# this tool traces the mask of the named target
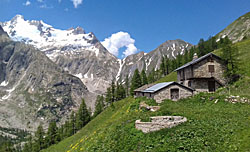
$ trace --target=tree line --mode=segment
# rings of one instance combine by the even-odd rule
[[[22,150],[22,152],[38,152],[54,144],[56,144],[62,140],[73,135],[88,123],[91,119],[91,115],[89,111],[87,109],[84,99],[83,99],[77,112],[72,111],[72,112],[69,118],[64,124],[57,128],[56,121],[51,121],[48,128],[47,132],[45,132],[42,125],[39,125],[36,132],[35,132],[34,136],[29,136],[27,141],[24,146]]]

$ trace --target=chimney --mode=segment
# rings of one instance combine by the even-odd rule
[[[194,53],[193,58],[193,60],[196,60],[198,58],[197,53]]]

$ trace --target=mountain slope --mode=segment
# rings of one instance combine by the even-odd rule
[[[38,21],[34,20],[30,21],[28,20],[24,20],[24,16],[18,15],[11,20],[6,22],[0,23],[3,27],[3,28],[10,36],[14,41],[21,41],[34,46],[45,53],[50,59],[56,63],[66,71],[73,75],[79,77],[84,83],[90,91],[99,94],[104,93],[111,82],[114,78],[118,72],[119,68],[119,63],[118,59],[107,51],[98,40],[93,33],[86,33],[81,27],[73,28],[65,30],[56,29],[42,21]]]
[[[234,104],[224,101],[225,97],[229,93],[227,89],[223,88],[213,94],[201,94],[188,99],[184,99],[178,102],[166,101],[162,103],[160,111],[155,113],[139,110],[139,102],[148,100],[143,98],[137,99],[129,98],[115,103],[115,109],[109,108],[102,113],[75,135],[66,139],[59,143],[45,150],[47,152],[66,151],[70,152],[83,151],[169,151],[249,151],[250,147],[248,143],[250,139],[250,127],[245,124],[250,124],[249,114],[250,116],[250,104],[244,104],[238,103]],[[188,122],[171,129],[165,129],[153,133],[145,134],[135,129],[134,124],[135,120],[139,119],[143,119],[147,120],[149,116],[154,116],[156,115],[179,115],[187,117]],[[250,98],[249,94],[250,76],[249,68],[250,64],[249,58],[250,54],[250,39],[233,44],[239,48],[238,60],[241,61],[239,71],[242,75],[241,80],[230,86],[230,91],[232,95],[238,95]],[[219,55],[221,50],[216,50],[215,53]],[[173,79],[169,77],[167,79]]]
[[[153,70],[156,70],[160,68],[161,60],[162,60],[162,56],[165,56],[172,59],[172,58],[176,58],[177,53],[178,54],[182,54],[187,50],[193,46],[193,45],[189,43],[179,39],[175,40],[169,40],[165,42],[158,47],[154,50],[148,53],[141,52],[136,54],[131,55],[127,57],[121,61],[121,71],[117,79],[119,79],[123,82],[125,78],[128,73],[129,77],[133,76],[133,73],[135,69],[139,69],[140,72],[143,69],[148,73]]]
[[[105,93],[106,89],[110,85],[112,80],[117,80],[124,81],[127,75],[131,78],[136,68],[140,70],[145,69],[147,73],[156,68],[158,69],[163,55],[173,58],[179,53],[183,53],[185,49],[191,48],[192,44],[179,40],[171,40],[167,41],[151,52],[149,54],[142,52],[129,56],[122,60],[115,57],[107,51],[93,33],[87,33],[80,27],[64,30],[56,29],[42,21],[31,20],[33,21],[25,20],[22,15],[17,15],[11,20],[6,22],[0,23],[14,41],[21,41],[34,46],[42,51],[53,61],[65,70],[81,79],[83,83],[87,86],[88,90],[96,94],[101,94]]]
[[[46,126],[50,120],[63,121],[65,119],[72,109],[76,109],[81,102],[82,97],[86,99],[88,106],[93,105],[92,100],[92,95],[78,78],[71,75],[63,70],[54,63],[43,53],[33,47],[34,46],[27,45],[21,42],[14,42],[8,38],[8,35],[2,31],[2,28],[0,28],[0,52],[0,113],[1,111],[0,120],[0,126],[8,128],[16,128],[28,130],[30,131],[35,130],[40,123],[44,124]]]
[[[206,94],[178,102],[166,101],[161,105],[160,111],[154,113],[147,111],[139,110],[139,102],[148,100],[144,99],[134,99],[130,98],[117,102],[114,109],[109,108],[102,113],[75,135],[64,140],[58,144],[43,151],[48,152],[71,152],[84,151],[88,152],[107,151],[153,151],[157,152],[162,151],[232,151],[237,150],[242,151],[246,151],[250,148],[248,144],[250,129],[246,124],[250,123],[250,119],[245,119],[249,114],[250,104],[233,104],[226,102],[221,98],[210,94]],[[188,121],[185,123],[170,129],[164,129],[156,132],[145,134],[135,129],[134,122],[139,119],[148,120],[148,116],[154,116],[157,115],[179,115],[187,117]],[[211,97],[220,99],[217,104],[210,100]]]
[[[228,36],[231,41],[233,41],[233,43],[240,41],[246,36],[246,37],[250,37],[250,12],[249,12],[244,15],[240,17],[232,23],[222,31],[218,34],[217,35],[216,34],[217,38]]]

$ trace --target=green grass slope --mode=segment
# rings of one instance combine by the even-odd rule
[[[237,43],[233,45],[237,46],[239,52],[239,56],[237,58],[239,65],[238,73],[240,73],[241,77],[241,79],[229,87],[230,89],[230,91],[226,92],[226,88],[225,90],[222,90],[221,94],[228,93],[232,94],[233,95],[238,95],[246,97],[250,99],[250,41],[249,39]],[[221,51],[216,49],[215,54],[220,55],[221,53]]]
[[[177,72],[172,72],[166,76],[162,78],[157,81],[156,82],[156,83],[167,82],[173,81],[177,81]]]
[[[125,151],[156,151],[154,152],[166,151],[246,151],[250,150],[249,140],[250,140],[250,104],[232,104],[224,101],[222,96],[218,96],[211,94],[202,94],[189,99],[186,99],[179,102],[166,101],[161,105],[161,109],[157,112],[152,112],[141,110],[139,108],[139,102],[147,100],[142,98],[138,99],[128,98],[124,100],[117,102],[114,109],[110,108],[106,110],[75,135],[62,141],[58,144],[51,147],[44,151],[51,152],[68,152],[87,151],[85,152],[108,151],[116,152]],[[156,132],[145,134],[135,129],[134,124],[135,120],[140,119],[146,120],[150,116],[154,116],[155,115],[178,115],[187,117],[189,121],[174,128],[161,130]],[[215,99],[220,99],[216,104]]]
[[[167,100],[161,104],[161,109],[157,112],[152,112],[139,109],[139,103],[142,101],[153,104],[152,101],[144,98],[133,99],[129,98],[119,101],[114,104],[115,108],[108,108],[94,119],[76,134],[49,148],[43,151],[50,152],[71,152],[84,151],[88,152],[101,151],[109,151],[113,152],[128,151],[153,151],[157,152],[166,151],[250,151],[250,104],[246,104],[238,103],[234,104],[224,101],[225,96],[229,93],[228,89],[224,88],[213,94],[200,94],[193,97],[174,102]],[[236,95],[244,96],[250,98],[250,59],[250,40],[246,40],[235,44],[239,50],[240,72],[242,76],[240,80],[230,86],[230,93]],[[155,116],[157,115],[178,115],[187,117],[188,121],[174,128],[169,129],[165,129],[151,133],[145,134],[135,129],[134,124],[135,120],[140,119],[147,121],[150,116]],[[171,74],[158,82],[169,81],[173,81],[176,73]],[[219,55],[220,49],[214,52]],[[217,98],[219,102],[215,102]]]

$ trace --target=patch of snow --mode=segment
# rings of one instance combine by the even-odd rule
[[[0,84],[0,86],[7,86],[8,84],[8,82],[4,81]]]
[[[83,78],[82,73],[78,73],[80,74],[73,75],[79,78],[80,79],[82,79]]]
[[[90,41],[94,39],[94,37],[92,33],[88,33],[76,34],[74,32],[75,29],[67,30],[62,30],[53,28],[52,26],[47,24],[42,21],[34,21],[24,20],[23,17],[17,17],[15,22],[10,21],[6,22],[3,23],[3,28],[11,37],[14,41],[23,41],[28,44],[34,45],[34,46],[42,51],[45,51],[46,55],[51,59],[53,60],[58,54],[59,53],[65,53],[65,51],[67,55],[69,53],[71,54],[76,53],[76,54],[82,51],[86,50],[94,52],[98,57],[99,53],[99,49],[89,42]],[[61,47],[67,48],[62,51],[63,50],[55,50],[48,52],[46,51],[56,48],[63,48]],[[36,23],[35,25],[34,22],[40,22],[42,26],[39,29]]]
[[[172,51],[172,55],[175,59],[176,58],[174,54],[174,51]]]
[[[138,61],[140,61],[143,57],[142,55],[141,59],[140,57]]]
[[[129,62],[129,63],[126,64],[128,65],[133,65],[134,63],[133,62]]]
[[[189,45],[190,44],[186,44],[186,49]]]
[[[118,61],[119,63],[119,68],[118,72],[116,76],[116,81],[118,81],[119,80],[122,68],[125,63],[124,61],[123,63],[123,61],[119,59]]]
[[[175,43],[173,43],[173,50],[176,50],[175,45]]]
[[[87,72],[84,76],[84,78],[88,78],[88,74]]]
[[[11,95],[11,93],[15,90],[16,86],[15,85],[12,89],[6,90],[8,93],[8,95],[5,95],[1,98],[4,100],[8,99]]]
[[[148,70],[148,66],[149,66],[152,60],[152,56],[147,63],[146,61],[146,72]]]
[[[93,79],[94,78],[92,72],[91,75],[91,79]]]

